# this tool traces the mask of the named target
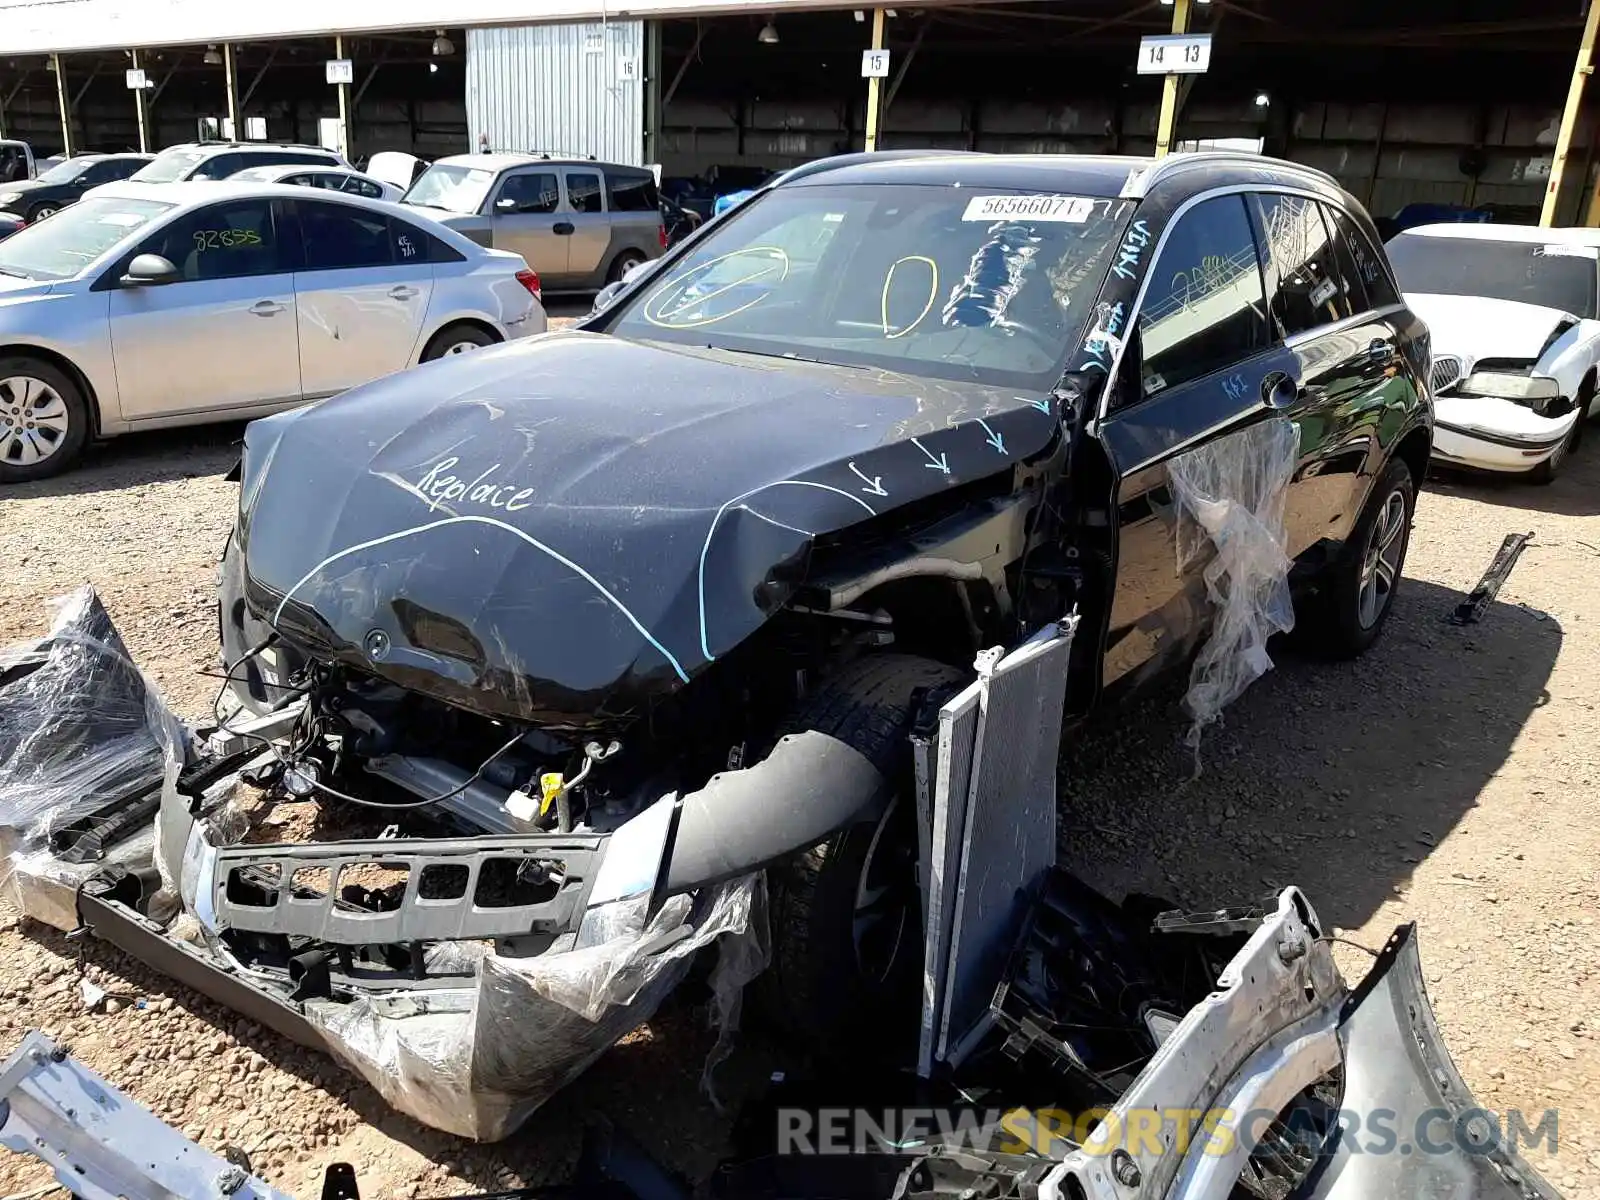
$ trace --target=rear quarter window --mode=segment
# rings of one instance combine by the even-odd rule
[[[645,174],[606,172],[606,181],[610,212],[659,212],[659,195],[653,176]]]
[[[390,237],[393,248],[394,263],[401,264],[424,262],[433,263],[465,262],[465,256],[438,238],[398,218],[390,217]]]

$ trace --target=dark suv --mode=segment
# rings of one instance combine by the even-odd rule
[[[608,836],[667,794],[680,799],[659,887],[667,895],[770,867],[774,945],[771,991],[794,1025],[834,1047],[916,970],[906,728],[947,688],[971,678],[975,655],[1079,613],[1067,701],[1074,714],[1227,636],[1238,680],[1260,672],[1275,590],[1293,585],[1306,642],[1332,655],[1355,655],[1376,641],[1392,606],[1431,436],[1426,328],[1402,304],[1368,215],[1326,175],[1254,156],[1199,154],[1163,159],[905,154],[849,156],[790,171],[636,276],[582,327],[415,369],[246,429],[239,520],[222,565],[223,645],[240,700],[260,714],[303,696],[284,776],[328,799],[400,788],[413,815],[444,811],[483,834]]]

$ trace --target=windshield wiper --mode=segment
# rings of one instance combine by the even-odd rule
[[[874,369],[863,365],[847,363],[802,356],[787,352],[760,351],[752,349],[729,346],[722,346],[706,343],[705,348],[714,350],[775,359],[792,362],[799,362],[840,367],[865,371]]]
[[[32,276],[26,273],[2,266],[0,266],[0,275],[22,279],[33,280]]]

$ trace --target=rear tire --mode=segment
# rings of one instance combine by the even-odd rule
[[[1317,596],[1298,621],[1298,641],[1312,652],[1329,658],[1348,659],[1361,655],[1377,641],[1393,608],[1394,597],[1400,586],[1414,511],[1415,491],[1408,464],[1397,458],[1392,460],[1380,477],[1337,562],[1329,568]]]
[[[632,249],[622,251],[613,262],[607,277],[607,283],[619,282],[629,270],[641,263],[648,261],[647,256],[641,252]]]
[[[467,353],[477,349],[496,344],[498,339],[480,327],[464,323],[455,323],[444,328],[434,335],[425,346],[420,361],[429,362],[445,357]]]
[[[27,355],[0,358],[0,484],[43,479],[65,470],[77,461],[88,439],[90,424],[88,404],[78,384],[65,372],[49,362]]]
[[[818,1054],[858,1060],[862,1055],[878,1060],[902,1058],[914,1048],[922,953],[921,908],[916,877],[916,845],[908,731],[922,697],[935,688],[964,682],[966,674],[938,662],[907,655],[883,654],[859,660],[822,684],[778,731],[779,736],[810,729],[836,737],[869,758],[885,777],[883,814],[851,826],[768,870],[773,961],[757,986],[762,1006],[782,1031]]]

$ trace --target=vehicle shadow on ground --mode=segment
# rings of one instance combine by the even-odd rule
[[[1478,794],[1504,762],[1530,714],[1548,701],[1547,686],[1564,634],[1547,615],[1507,603],[1492,604],[1480,623],[1459,628],[1443,619],[1466,597],[1463,591],[1407,578],[1381,643],[1360,661],[1328,663],[1274,642],[1276,669],[1257,681],[1204,736],[1197,779],[1193,752],[1183,743],[1189,724],[1179,707],[1184,681],[1132,709],[1099,717],[1066,748],[1061,783],[1061,862],[1113,897],[1139,890],[1198,907],[1248,902],[1290,883],[1302,888],[1328,925],[1358,928],[1407,885],[1413,870],[1476,804]]]
[[[79,464],[58,475],[34,482],[0,486],[0,500],[75,495],[122,490],[132,486],[227,473],[238,460],[244,425],[238,422],[163,430],[125,435],[90,447]]]
[[[1583,442],[1566,463],[1554,481],[1546,485],[1536,484],[1514,476],[1474,473],[1435,466],[1429,470],[1427,489],[1445,494],[1465,496],[1489,504],[1577,517],[1600,514],[1600,421],[1592,421],[1587,428]],[[1600,534],[1596,534],[1596,545],[1600,547]],[[1508,528],[1507,532],[1526,532]]]

